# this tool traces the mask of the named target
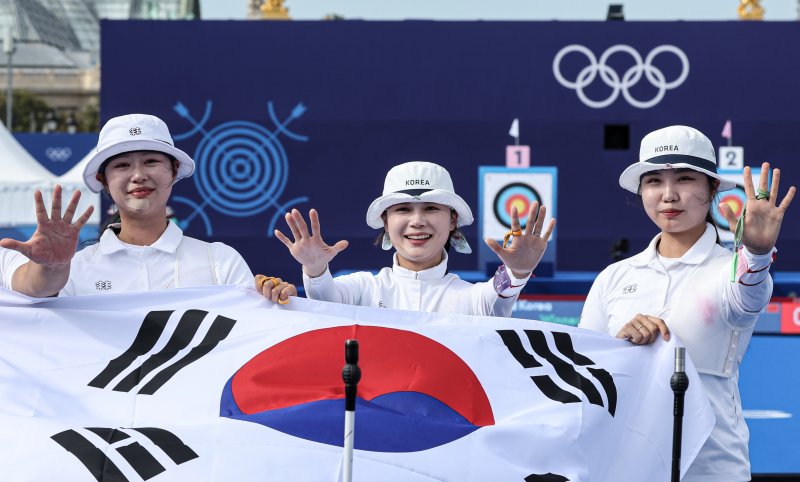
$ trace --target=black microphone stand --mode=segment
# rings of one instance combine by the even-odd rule
[[[689,379],[685,372],[685,347],[675,347],[675,372],[672,376],[670,382],[671,387],[674,393],[674,408],[673,445],[671,482],[679,482],[680,476],[680,467],[682,432],[682,426],[684,411],[684,396],[689,384]]]

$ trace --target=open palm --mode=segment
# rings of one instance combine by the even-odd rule
[[[349,243],[343,239],[331,246],[326,244],[322,238],[318,213],[314,208],[309,211],[309,217],[312,228],[309,232],[308,226],[302,215],[297,209],[293,209],[291,213],[286,213],[285,218],[295,240],[291,240],[280,231],[276,229],[275,236],[286,245],[292,255],[302,266],[307,275],[314,277],[324,274],[328,264],[336,255],[347,247]]]
[[[518,278],[524,278],[532,272],[542,258],[555,225],[555,219],[551,219],[543,233],[543,227],[546,210],[545,206],[539,207],[538,202],[534,202],[529,209],[527,222],[524,232],[521,228],[516,207],[511,208],[512,232],[521,233],[512,237],[510,245],[506,247],[501,246],[496,240],[490,238],[484,239],[487,246],[495,252],[507,268]]]
[[[61,210],[61,185],[56,185],[54,189],[51,211],[49,217],[46,210],[41,192],[37,190],[34,195],[37,223],[37,228],[29,240],[24,242],[4,238],[0,243],[3,247],[18,251],[35,263],[51,267],[63,266],[70,262],[76,250],[80,231],[93,212],[93,206],[89,206],[83,214],[73,224],[72,219],[75,214],[80,197],[80,191],[75,191],[62,217]]]
[[[776,242],[785,213],[793,198],[796,190],[794,186],[790,187],[780,204],[777,203],[779,194],[780,170],[775,168],[772,173],[772,185],[767,192],[770,164],[762,163],[758,193],[768,193],[768,197],[758,196],[753,184],[751,169],[747,167],[744,168],[744,186],[746,197],[745,213],[743,221],[742,243],[751,252],[755,254],[765,254],[771,252]],[[719,206],[732,231],[736,235],[737,218],[730,206],[722,202]]]

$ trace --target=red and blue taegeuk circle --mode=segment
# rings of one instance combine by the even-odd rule
[[[220,416],[257,423],[299,438],[337,446],[343,446],[344,408],[344,388],[341,375],[344,362],[344,340],[357,338],[360,346],[359,363],[362,373],[356,406],[355,449],[379,452],[410,452],[430,449],[458,439],[482,427],[494,424],[494,417],[487,395],[475,374],[462,359],[444,345],[417,333],[392,328],[352,325],[309,331],[285,340],[263,351],[244,364],[229,380],[222,391]]]

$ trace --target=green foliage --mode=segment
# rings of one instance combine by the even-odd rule
[[[100,114],[98,106],[94,103],[89,103],[82,111],[77,113],[76,117],[78,124],[78,131],[83,132],[98,132],[100,129]]]
[[[27,91],[15,89],[13,94],[12,117],[14,131],[29,132],[32,118],[35,122],[35,126],[40,130],[39,126],[43,125],[46,114],[50,109],[47,103],[39,97]],[[6,119],[6,96],[4,91],[0,96],[0,117],[5,125],[7,124]]]
[[[15,89],[13,95],[13,104],[12,109],[13,131],[22,132],[41,132],[46,121],[47,112],[53,111],[58,125],[56,132],[66,132],[67,128],[66,122],[69,116],[69,111],[58,111],[49,105],[41,98],[31,92]],[[74,113],[78,132],[99,132],[99,107],[94,103],[90,103],[83,110]],[[6,96],[4,91],[0,96],[0,118],[6,126]]]

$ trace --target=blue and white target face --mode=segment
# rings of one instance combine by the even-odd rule
[[[742,186],[738,186],[732,190],[721,192],[718,196],[719,202],[711,210],[713,219],[720,229],[726,230],[730,229],[729,224],[722,213],[718,205],[723,203],[729,206],[737,217],[741,216],[744,207],[746,202],[746,195]]]
[[[500,189],[496,195],[493,204],[493,209],[494,215],[497,221],[510,230],[512,225],[511,218],[512,208],[516,207],[520,220],[520,226],[524,228],[527,221],[527,215],[531,205],[535,202],[542,204],[542,199],[538,192],[530,185],[523,183],[511,183]]]
[[[276,204],[284,189],[287,181],[288,166],[285,151],[272,132],[257,124],[243,121],[235,121],[221,124],[205,134],[196,151],[195,158],[198,172],[193,176],[196,186],[204,201],[218,211],[232,216],[241,217],[250,216],[261,212]]]

